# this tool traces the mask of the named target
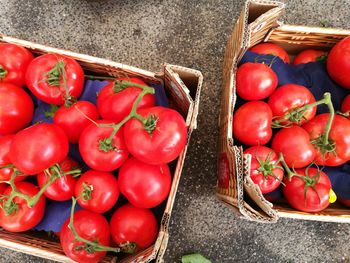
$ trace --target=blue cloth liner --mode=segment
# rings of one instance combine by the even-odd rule
[[[45,116],[45,112],[50,111],[52,106],[53,105],[48,104],[37,99],[37,107],[35,108],[33,118],[31,123],[34,124],[41,122],[42,123],[53,123],[53,117],[47,116]]]
[[[336,194],[338,198],[350,200],[350,164],[349,162],[337,167],[324,167],[323,171],[327,174],[331,181],[333,190]]]
[[[164,89],[163,85],[159,84],[153,84],[149,86],[153,87],[155,89],[156,105],[158,106],[169,107],[169,102]]]
[[[71,200],[67,201],[61,202],[53,202],[49,203],[46,207],[45,214],[43,218],[39,224],[35,227],[33,228],[34,230],[43,231],[47,231],[60,232],[63,224],[69,218],[72,204]],[[82,208],[77,204],[74,211],[78,211]]]
[[[96,105],[97,101],[97,96],[101,89],[110,83],[109,81],[91,80],[86,80],[85,82],[84,89],[79,99],[80,100],[88,101]]]

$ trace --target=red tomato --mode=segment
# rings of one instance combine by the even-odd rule
[[[324,210],[329,204],[329,194],[332,187],[329,179],[327,175],[321,171],[320,171],[315,168],[310,168],[306,169],[300,169],[295,171],[301,177],[293,176],[290,181],[287,177],[284,181],[285,186],[283,190],[284,195],[290,205],[294,208],[301,211],[308,212],[318,212]]]
[[[12,84],[8,83],[0,83],[0,135],[7,135],[13,133],[15,133],[24,128],[30,123],[33,116],[34,110],[34,105],[32,100],[28,94],[21,88]]]
[[[312,93],[305,87],[300,85],[292,84],[288,84],[280,87],[269,97],[268,104],[272,110],[273,118],[278,119],[282,117],[286,114],[290,112],[307,104],[314,103],[315,99]],[[279,124],[283,125],[296,124],[301,125],[306,122],[313,118],[316,114],[317,106],[308,109],[294,118],[285,121],[281,121]]]
[[[116,203],[119,197],[118,182],[116,178],[112,173],[92,170],[86,172],[79,178],[75,187],[75,195],[77,199],[78,204],[83,208],[91,211],[97,213],[104,213],[111,209]]]
[[[260,101],[254,101],[246,103],[242,106],[234,113],[233,120],[233,133],[234,137],[243,143],[249,145],[263,145],[267,143],[271,139],[272,135],[271,123],[272,121],[272,113],[270,108],[266,102]]]
[[[4,191],[7,189],[8,185],[9,184],[4,183],[0,183],[0,195],[3,195]],[[0,224],[1,226],[1,222]]]
[[[323,155],[320,149],[315,145],[316,150],[316,154],[315,163],[319,165],[336,166],[344,163],[350,159],[350,121],[344,117],[337,115],[335,115],[330,133],[329,138],[335,145],[335,153],[327,153]],[[307,123],[302,126],[308,132],[310,136],[310,140],[316,140],[320,135],[324,133],[325,128],[330,115],[327,113],[318,115]]]
[[[111,144],[104,144],[105,140],[111,135],[113,131],[113,127],[100,127],[93,123],[86,127],[86,129],[82,133],[79,140],[79,150],[82,157],[86,164],[91,168],[95,170],[108,172],[114,170],[118,168],[125,162],[128,157],[129,153],[125,144],[124,139],[123,131],[124,127],[121,127],[113,138]],[[109,124],[113,122],[102,120],[101,121],[97,121],[97,123],[102,124]]]
[[[277,45],[272,43],[263,43],[259,44],[254,46],[255,47],[250,48],[250,51],[260,54],[267,54],[276,56],[280,58],[286,63],[290,63],[289,55],[287,53],[284,49]]]
[[[0,81],[2,82],[11,83],[20,87],[25,86],[25,75],[27,68],[29,64],[34,58],[31,52],[25,48],[14,44],[6,43],[0,43]]]
[[[264,64],[256,63],[245,63],[238,68],[236,75],[236,89],[238,94],[242,99],[247,100],[261,100],[266,98],[271,95],[276,88],[278,84],[278,80],[277,76],[273,70],[268,66]]]
[[[7,136],[0,137],[0,167],[5,167],[3,166],[11,165],[11,162],[9,158],[9,154],[10,146],[13,140],[14,136],[15,135],[5,135]],[[12,168],[0,168],[0,182],[3,181],[8,181],[10,180],[13,173],[14,173],[14,169]],[[22,175],[18,175],[15,179],[15,182],[21,181],[25,179],[27,177]]]
[[[311,62],[322,61],[326,61],[327,57],[327,52],[319,50],[309,49],[302,51],[294,58],[294,62],[293,63],[294,65],[303,64]]]
[[[350,207],[350,200],[346,199],[344,199],[338,198],[338,200],[341,204],[345,206]]]
[[[250,176],[254,183],[258,185],[264,195],[265,194],[271,192],[277,188],[280,184],[282,182],[284,173],[283,169],[279,168],[280,164],[278,161],[278,155],[271,149],[267,147],[263,146],[254,146],[245,150],[243,154],[250,154],[251,156]]]
[[[91,124],[91,120],[95,121],[99,118],[96,106],[90,102],[86,101],[79,101],[68,107],[62,106],[56,111],[54,115],[53,122],[64,130],[67,136],[70,143],[78,143],[80,135],[87,126]]]
[[[153,244],[157,237],[158,233],[158,224],[154,215],[151,211],[147,209],[137,208],[129,204],[126,204],[115,211],[110,221],[110,226],[112,239],[116,242],[119,247],[128,242],[136,244],[138,250],[148,247]]]
[[[341,86],[345,88],[350,89],[350,73],[349,75],[350,69],[350,35],[337,43],[331,50],[328,56],[327,63],[327,70],[332,79]]]
[[[343,101],[341,107],[341,112],[346,113],[350,113],[350,100],[350,95],[347,95]],[[348,119],[350,116],[350,114],[349,114]]]
[[[131,158],[126,161],[120,169],[118,178],[120,191],[128,200],[134,206],[141,208],[152,208],[162,203],[168,197],[171,186],[171,176],[169,168],[167,164],[159,165],[152,165],[144,163],[134,158]]]
[[[114,121],[117,123],[123,120],[131,111],[133,104],[138,96],[142,89],[134,86],[129,87],[123,90],[119,90],[114,87],[115,81],[104,87],[100,92],[97,99],[97,104],[98,110],[103,119],[106,119]],[[139,109],[155,106],[155,94],[145,94],[136,108]],[[125,78],[118,78],[117,81],[130,81],[130,82],[145,86],[149,86],[141,80],[137,78]]]
[[[45,197],[41,196],[36,204],[32,208],[28,208],[27,201],[19,197],[15,197],[12,202],[19,208],[13,213],[8,216],[3,208],[0,209],[0,223],[3,228],[8,231],[13,232],[21,232],[29,230],[34,227],[40,222],[44,215],[45,207]],[[18,191],[29,196],[34,196],[39,191],[37,187],[31,183],[25,182],[18,182],[15,184]],[[5,196],[9,196],[13,189],[9,186],[3,193]],[[3,202],[6,202],[6,197]],[[1,204],[4,205],[4,203]]]
[[[16,168],[25,174],[32,175],[37,174],[57,163],[63,162],[68,153],[69,145],[67,137],[62,129],[54,124],[39,123],[32,126],[21,131],[16,134],[10,147],[9,158]]]
[[[73,220],[74,218],[73,224],[74,228],[79,236],[87,240],[97,242],[101,245],[105,246],[109,246],[110,242],[110,234],[108,222],[102,215],[85,210],[81,210],[74,213]],[[106,255],[106,251],[88,251],[82,248],[86,243],[79,241],[75,240],[74,236],[68,225],[69,225],[69,217],[62,227],[60,234],[60,242],[63,250],[66,255],[70,258],[80,263],[94,263],[98,262]]]
[[[52,200],[59,201],[63,201],[70,200],[74,194],[75,185],[77,180],[72,175],[68,174],[59,177],[54,181],[51,184],[44,193],[46,197]],[[63,173],[64,172],[68,172],[78,168],[79,164],[75,161],[69,157],[66,157],[59,165]],[[40,188],[42,188],[45,184],[51,177],[54,172],[51,168],[50,170],[50,175],[48,175],[43,172],[37,175],[37,181]]]
[[[69,95],[75,98],[79,97],[83,89],[84,81],[84,73],[80,65],[75,60],[68,57],[56,54],[45,54],[34,59],[29,65],[26,74],[26,84],[33,94],[41,100],[49,104],[54,104],[59,105],[63,104],[66,98],[66,87],[69,92]],[[65,77],[66,83],[64,80]]]
[[[314,147],[310,142],[310,137],[308,133],[303,128],[294,125],[288,128],[284,128],[278,131],[275,135],[272,141],[272,148],[277,154],[282,153],[285,161],[288,166],[294,168],[301,168],[307,166],[312,163],[316,155],[316,151]]]
[[[146,163],[156,165],[168,163],[177,158],[186,146],[187,138],[187,131],[185,122],[182,116],[174,110],[160,106],[139,110],[138,112],[143,118],[147,118],[152,120],[148,126],[153,126],[153,130],[147,130],[145,126],[137,119],[131,119],[125,124],[124,133],[124,138],[129,151],[134,157]]]

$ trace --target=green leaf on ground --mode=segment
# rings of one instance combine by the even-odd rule
[[[191,254],[182,256],[181,262],[184,263],[212,263],[212,262],[200,254],[198,253],[193,253],[195,254]]]

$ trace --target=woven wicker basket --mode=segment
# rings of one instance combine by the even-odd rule
[[[52,53],[61,54],[72,58],[78,61],[84,69],[94,74],[109,76],[131,76],[138,77],[149,83],[163,83],[171,104],[182,114],[186,121],[188,129],[188,138],[190,138],[191,133],[196,127],[196,120],[198,112],[199,98],[203,79],[202,75],[199,71],[183,67],[166,64],[161,73],[155,73],[147,71],[106,60],[37,44],[5,36],[0,36],[0,41],[15,44],[26,47],[35,54]],[[172,186],[161,221],[158,237],[154,245],[134,255],[117,258],[113,255],[106,257],[103,262],[148,262],[156,258],[157,262],[161,262],[167,245],[168,237],[168,226],[171,213],[184,162],[188,144],[178,158],[174,166]],[[46,234],[38,232],[31,231],[23,233],[10,233],[0,229],[0,246],[21,252],[61,262],[74,262],[64,255],[59,243],[49,239]]]
[[[338,29],[285,25],[277,21],[284,9],[284,4],[273,1],[250,0],[246,2],[244,8],[237,21],[226,48],[223,72],[223,85],[220,120],[219,125],[220,130],[218,164],[217,197],[232,207],[236,208],[235,211],[249,219],[264,222],[275,222],[280,217],[285,217],[301,219],[350,223],[350,210],[333,203],[329,208],[319,213],[307,213],[296,211],[286,204],[273,205],[264,198],[259,189],[253,182],[249,176],[250,164],[250,155],[244,155],[241,147],[235,146],[232,134],[232,118],[236,100],[235,83],[235,74],[238,63],[247,49],[261,42],[269,41],[282,46],[292,56],[304,49],[313,48],[328,50],[344,37],[350,35],[350,31]]]

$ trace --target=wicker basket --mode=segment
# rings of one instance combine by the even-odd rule
[[[248,48],[262,42],[269,41],[282,46],[292,56],[304,49],[313,48],[328,50],[344,37],[350,35],[350,31],[338,29],[285,25],[277,21],[284,9],[284,4],[273,1],[250,0],[246,2],[244,8],[237,21],[226,48],[223,72],[223,85],[220,120],[219,124],[220,132],[219,144],[217,197],[232,207],[236,208],[235,211],[249,219],[264,222],[275,222],[280,217],[285,217],[301,219],[350,223],[350,210],[333,203],[329,208],[319,213],[307,213],[296,211],[286,204],[273,205],[264,198],[259,188],[254,184],[249,175],[250,165],[250,155],[244,155],[241,147],[235,146],[232,134],[232,117],[236,100],[235,83],[235,74],[238,62]]]
[[[196,120],[198,112],[199,98],[203,77],[199,71],[183,67],[172,65],[165,65],[161,73],[155,73],[128,66],[103,59],[98,58],[49,47],[5,36],[0,36],[0,41],[15,44],[26,47],[35,54],[52,53],[61,54],[72,58],[78,61],[84,69],[94,74],[116,77],[122,75],[138,77],[149,83],[163,83],[170,102],[185,118],[188,129],[188,138],[190,138],[191,133],[196,127]],[[178,158],[174,165],[172,185],[162,218],[158,236],[155,244],[148,248],[133,255],[116,259],[113,255],[106,257],[103,262],[148,262],[156,258],[157,262],[161,262],[167,245],[168,237],[168,226],[171,213],[184,162],[188,144]],[[23,233],[10,233],[0,229],[0,246],[21,252],[61,262],[74,262],[64,255],[59,243],[49,239],[46,234],[38,232],[31,231]]]

